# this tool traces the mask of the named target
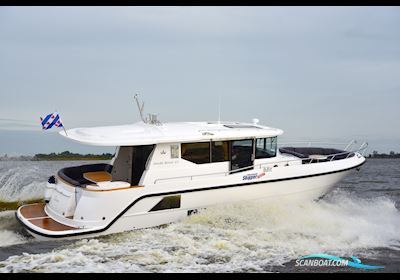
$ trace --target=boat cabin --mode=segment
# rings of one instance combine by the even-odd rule
[[[105,140],[118,144],[125,144],[129,141],[140,145],[119,145],[110,164],[95,164],[64,168],[58,172],[59,178],[74,186],[103,185],[103,189],[139,186],[144,184],[143,175],[147,169],[156,169],[160,176],[170,177],[175,174],[183,174],[199,175],[212,168],[216,171],[236,173],[253,168],[255,160],[273,158],[277,156],[277,136],[283,132],[277,129],[251,124],[230,123],[226,124],[212,123],[194,123],[164,124],[160,126],[141,123],[115,128],[110,131],[110,127],[97,129],[93,128],[69,130],[67,137],[81,142],[85,142],[104,141],[100,144],[105,144]],[[127,131],[131,133],[132,137],[127,141]],[[119,182],[107,185],[103,182]],[[139,136],[150,135],[145,139]],[[119,130],[119,134],[115,130]]]

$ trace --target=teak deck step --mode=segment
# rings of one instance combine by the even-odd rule
[[[45,204],[41,203],[37,203],[39,204],[34,204],[23,206],[20,211],[21,215],[25,218],[27,219],[43,217],[47,217],[48,215],[45,213],[44,208]]]
[[[54,220],[47,215],[44,210],[45,204],[41,203],[37,204],[34,204],[23,206],[20,211],[21,215],[30,223],[36,226],[46,230],[55,231],[63,231],[76,229],[78,228],[71,227],[60,223]]]
[[[43,229],[49,230],[52,231],[63,231],[76,229],[77,228],[70,227],[57,222],[54,220],[48,217],[46,218],[30,220],[29,221],[29,222]]]

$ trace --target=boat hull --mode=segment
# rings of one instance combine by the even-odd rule
[[[322,174],[311,174],[304,176],[233,185],[204,188],[145,195],[136,199],[109,224],[105,227],[99,227],[91,229],[78,229],[61,232],[52,232],[48,230],[44,231],[30,224],[24,217],[21,212],[21,208],[16,212],[16,217],[31,235],[41,240],[60,240],[67,239],[88,238],[144,228],[154,227],[178,221],[184,218],[194,210],[222,204],[233,203],[244,201],[261,199],[267,203],[271,201],[306,201],[317,199],[331,191],[339,181],[345,177],[352,169],[357,168],[363,163],[345,170],[329,172]],[[181,204],[179,208],[150,212],[143,209],[148,209],[153,207],[155,202],[167,196],[180,196],[181,200]]]

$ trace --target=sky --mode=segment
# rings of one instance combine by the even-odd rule
[[[380,152],[400,151],[400,7],[0,7],[0,154],[27,155],[68,150],[78,152],[111,152],[114,148],[85,146],[69,141],[58,134],[59,128],[42,131],[38,118],[54,111],[59,112],[66,128],[127,124],[141,120],[133,97],[138,91],[148,113],[157,113],[161,122],[178,121],[214,121],[218,119],[218,104],[220,99],[221,120],[250,122],[257,117],[261,124],[284,129],[284,141],[327,141],[348,142],[353,139],[370,142],[369,151],[376,150]]]

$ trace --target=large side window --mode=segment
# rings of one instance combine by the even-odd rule
[[[229,142],[227,141],[215,141],[217,142],[212,142],[212,162],[218,162],[229,161]]]
[[[256,139],[256,159],[267,158],[275,157],[276,156],[277,146],[277,137],[271,137],[269,138],[262,138]]]
[[[251,139],[246,139],[242,140],[237,140],[231,141],[231,170],[233,170],[240,169],[242,172],[243,170],[242,168],[248,167],[252,168],[253,162],[253,140]]]
[[[210,163],[210,142],[200,142],[198,143],[182,143],[181,146],[181,158],[192,162],[198,164],[206,163]]]

